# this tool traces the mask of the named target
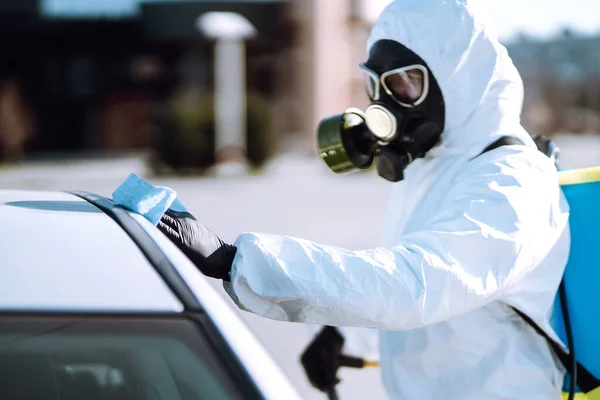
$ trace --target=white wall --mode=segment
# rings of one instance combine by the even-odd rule
[[[363,17],[366,23],[372,24],[375,22],[379,15],[383,10],[392,0],[360,0],[362,3]]]

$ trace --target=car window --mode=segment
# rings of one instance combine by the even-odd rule
[[[212,347],[198,326],[194,322],[181,318],[122,317],[70,318],[60,317],[0,316],[0,400],[174,400],[239,399],[251,397],[252,387],[236,377],[226,365],[220,355]]]

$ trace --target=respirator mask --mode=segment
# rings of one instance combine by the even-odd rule
[[[400,43],[390,40],[381,40],[372,45],[367,62],[360,64],[371,105],[364,112],[355,108],[348,109],[343,113],[328,117],[321,121],[318,128],[318,143],[320,155],[331,170],[341,173],[359,169],[367,169],[375,162],[378,174],[388,181],[397,182],[403,180],[405,168],[417,158],[422,157],[438,143],[444,128],[445,110],[442,94],[438,84],[424,60]]]

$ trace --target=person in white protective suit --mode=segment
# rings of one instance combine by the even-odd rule
[[[519,125],[524,90],[521,79],[505,49],[479,19],[472,0],[396,0],[384,10],[373,28],[368,42],[369,59],[362,67],[372,79],[368,84],[373,105],[365,112],[369,131],[381,138],[401,127],[418,142],[418,132],[435,133],[436,129],[425,129],[409,115],[428,96],[439,97],[434,105],[428,104],[416,120],[437,123],[438,135],[430,148],[411,155],[393,189],[386,220],[385,241],[379,248],[354,251],[322,245],[298,238],[256,233],[241,233],[233,245],[225,243],[192,216],[167,211],[159,226],[206,275],[224,280],[225,289],[241,309],[276,320],[349,328],[357,327],[378,329],[381,373],[389,398],[425,400],[549,400],[560,399],[564,371],[544,338],[536,333],[512,308],[522,311],[554,338],[548,319],[569,253],[568,207],[559,188],[557,170],[550,159],[538,151],[530,135]],[[407,68],[421,71],[403,101],[386,72],[400,71],[398,78],[413,80]],[[485,152],[488,147],[506,136],[514,140]],[[393,97],[398,110],[387,107],[381,96]],[[435,104],[443,104],[442,115]]]

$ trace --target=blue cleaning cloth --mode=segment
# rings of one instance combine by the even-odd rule
[[[176,211],[188,211],[178,199],[175,191],[167,187],[162,187],[154,186],[137,175],[132,172],[127,178],[112,194],[115,205],[119,206],[142,215],[149,221],[156,226],[165,212],[169,209]]]

